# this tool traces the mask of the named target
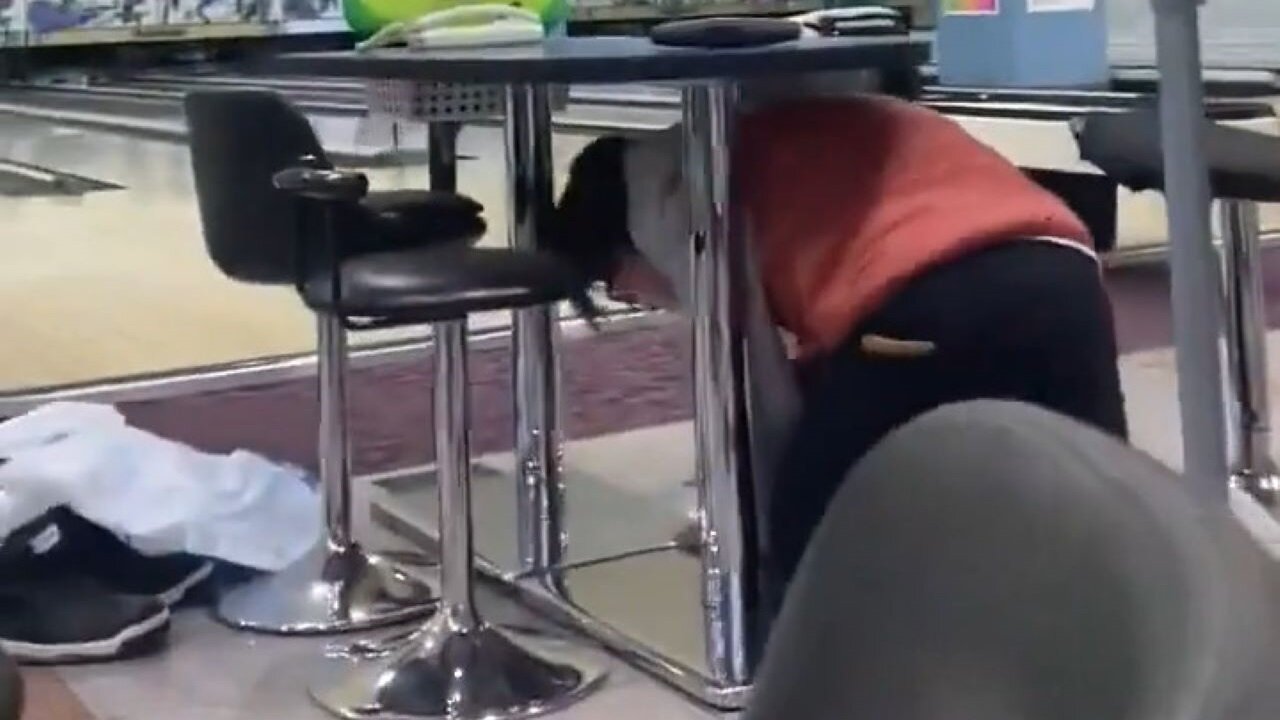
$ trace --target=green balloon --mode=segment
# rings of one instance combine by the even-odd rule
[[[484,0],[343,0],[343,11],[345,20],[352,31],[359,38],[368,37],[391,23],[411,21],[429,13],[446,10],[461,6],[492,3]],[[502,3],[527,10],[540,16],[544,24],[549,30],[561,26],[567,21],[570,11],[568,0],[508,0]]]

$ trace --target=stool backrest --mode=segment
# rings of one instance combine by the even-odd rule
[[[1200,508],[1173,473],[1141,453],[1074,421],[1029,406],[1003,402],[976,402],[939,409],[901,428],[867,454],[846,480],[809,547],[772,632],[746,720],[862,718],[893,720],[1079,720],[1087,717],[1120,720],[1257,720],[1280,717],[1280,685],[1272,676],[1280,649],[1278,568],[1221,507]]]
[[[275,92],[235,89],[193,91],[183,100],[188,124],[192,166],[203,234],[208,253],[219,269],[231,278],[248,282],[285,284],[294,283],[300,238],[295,200],[273,187],[272,175],[310,155],[326,165],[321,145],[307,119]]]

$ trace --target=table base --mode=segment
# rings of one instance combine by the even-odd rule
[[[664,513],[611,493],[598,479],[570,464],[565,470],[565,484],[570,490],[569,503],[579,510],[570,519],[593,515],[632,520],[627,525],[644,529],[600,543],[598,536],[605,528],[570,527],[570,538],[585,540],[586,552],[574,552],[578,545],[572,542],[562,570],[537,577],[521,576],[511,539],[514,533],[508,514],[517,500],[507,461],[486,459],[478,461],[473,472],[478,570],[488,579],[496,581],[523,606],[541,616],[571,628],[604,645],[624,661],[709,706],[727,710],[743,709],[750,686],[725,686],[714,681],[705,661],[704,616],[698,589],[701,575],[699,558],[677,548],[671,539],[688,519],[680,512]],[[421,468],[374,479],[378,489],[372,508],[373,522],[419,547],[434,548],[438,539],[432,468]]]

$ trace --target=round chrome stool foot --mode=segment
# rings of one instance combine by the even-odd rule
[[[1274,513],[1280,511],[1280,474],[1271,469],[1263,471],[1244,470],[1233,473],[1231,480],[1232,486],[1245,491]]]
[[[432,718],[455,720],[500,720],[529,717],[560,710],[591,692],[605,678],[604,660],[562,641],[482,624],[467,629],[442,612],[429,621],[426,626],[391,654],[374,659],[329,658],[324,676],[311,686],[311,695],[320,706],[339,717],[351,720],[414,720]]]
[[[435,609],[438,597],[427,585],[397,569],[383,557],[367,553],[356,544],[338,548],[325,542],[295,564],[275,574],[252,581],[223,594],[215,608],[215,615],[221,622],[238,629],[281,634],[322,634],[364,630],[424,617]]]
[[[421,628],[412,628],[405,630],[398,630],[390,635],[374,638],[360,638],[353,640],[341,641],[335,641],[326,647],[324,653],[326,657],[335,658],[343,658],[351,660],[369,660],[385,657],[406,646],[406,644],[419,634]]]

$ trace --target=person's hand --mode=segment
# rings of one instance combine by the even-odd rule
[[[785,354],[788,359],[794,361],[798,359],[800,355],[800,347],[799,342],[796,336],[782,328],[777,328]]]

